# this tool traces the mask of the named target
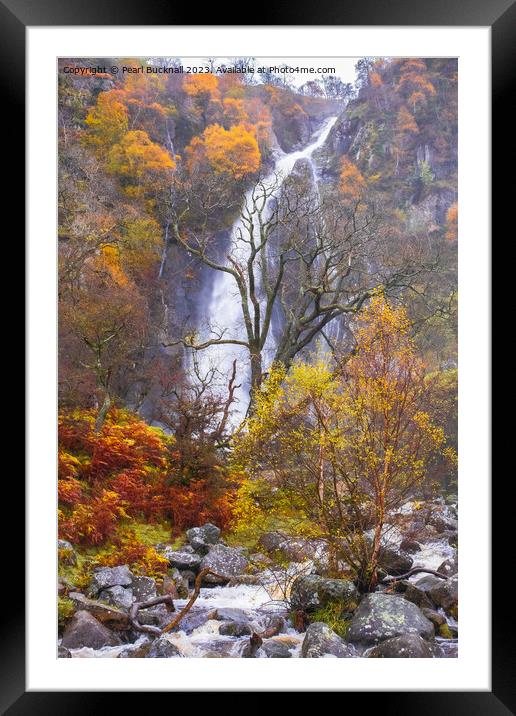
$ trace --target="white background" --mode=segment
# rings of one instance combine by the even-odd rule
[[[482,690],[490,690],[490,556],[489,394],[490,228],[490,28],[288,28],[280,27],[110,28],[37,28],[28,28],[28,310],[29,379],[27,507],[28,511],[27,690],[156,690],[215,689]],[[56,57],[182,56],[246,56],[300,58],[308,51],[314,64],[331,66],[330,58],[370,56],[443,56],[459,58],[459,386],[460,616],[459,658],[422,660],[312,659],[271,660],[263,659],[56,659],[56,379]]]

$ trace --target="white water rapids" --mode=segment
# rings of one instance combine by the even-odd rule
[[[239,293],[234,277],[230,274],[222,271],[217,271],[206,313],[206,320],[212,332],[204,338],[208,340],[223,332],[223,339],[246,340],[246,336]],[[246,193],[242,207],[250,206],[252,198],[269,195],[261,213],[265,220],[271,209],[272,203],[279,193],[284,181],[291,173],[298,160],[307,160],[310,164],[315,188],[317,189],[317,171],[312,159],[313,153],[324,145],[338,117],[331,117],[325,120],[308,145],[303,149],[289,153],[281,153],[276,160],[274,168],[268,176],[262,179]],[[238,400],[237,410],[241,415],[246,411],[246,383],[249,379],[249,358],[246,348],[232,344],[213,345],[202,351],[199,357],[199,364],[203,373],[215,365],[223,376],[229,375],[233,359],[237,359],[238,376],[246,376],[237,382],[243,384],[236,396]],[[249,230],[240,216],[231,228],[229,254],[244,267],[248,255],[249,245],[245,240]],[[264,352],[265,368],[272,358],[275,347],[271,331],[270,330]],[[254,213],[250,217],[254,225],[258,216]]]

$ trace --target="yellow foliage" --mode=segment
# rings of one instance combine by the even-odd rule
[[[258,171],[260,165],[261,157],[257,141],[253,133],[240,124],[233,126],[228,130],[216,123],[207,127],[201,137],[195,137],[186,149],[188,170],[192,172],[206,162],[216,174],[227,174],[237,180],[241,179]]]
[[[91,109],[86,118],[85,122],[89,130],[86,141],[92,145],[99,149],[105,149],[109,147],[122,139],[128,128],[128,116],[126,107],[120,100],[116,91],[100,92],[97,100],[97,104]]]

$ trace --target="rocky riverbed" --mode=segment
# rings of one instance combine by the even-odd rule
[[[185,545],[175,549],[167,543],[156,546],[169,563],[168,575],[159,586],[154,579],[133,574],[127,565],[97,568],[84,592],[75,591],[74,585],[60,582],[57,589],[71,601],[74,610],[58,639],[58,656],[62,658],[382,658],[448,658],[458,656],[457,504],[452,498],[431,503],[409,502],[391,518],[383,538],[381,563],[385,574],[398,577],[417,566],[439,572],[443,577],[423,572],[379,586],[374,593],[361,595],[351,580],[328,577],[328,555],[323,541],[303,540],[271,531],[260,538],[260,552],[250,553],[245,548],[225,545],[216,526],[207,524],[187,531]],[[177,627],[168,633],[158,634],[187,604],[199,572],[209,569],[213,572],[205,576],[197,599]],[[153,634],[136,630],[130,618],[132,604],[155,599],[166,594],[173,599],[138,610],[138,624],[153,628]],[[59,551],[73,560],[73,546],[62,542]]]

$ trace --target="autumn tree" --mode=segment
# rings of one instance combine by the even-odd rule
[[[126,132],[120,142],[112,146],[107,157],[107,171],[120,177],[128,195],[137,196],[163,187],[171,182],[173,171],[176,165],[174,160],[167,151],[157,144],[151,141],[146,132],[139,130]]]
[[[409,335],[409,323],[404,310],[391,307],[384,298],[376,296],[356,320],[357,346],[352,357],[334,372],[324,360],[308,363],[296,362],[288,375],[282,365],[276,364],[256,397],[256,411],[235,443],[235,459],[256,479],[265,471],[274,476],[274,483],[298,509],[301,531],[305,522],[313,525],[312,532],[328,542],[336,562],[342,560],[353,569],[355,577],[363,590],[374,589],[377,582],[379,558],[389,516],[420,489],[425,480],[427,467],[432,456],[444,443],[443,429],[435,426],[424,408],[427,387],[423,368]]]
[[[200,137],[195,137],[186,149],[187,163],[190,172],[194,172],[199,165],[206,165],[216,174],[224,174],[237,181],[257,172],[260,165],[260,153],[257,141],[253,133],[241,125],[233,125],[227,130],[222,126],[215,124],[207,127]]]
[[[145,348],[148,321],[146,304],[134,285],[118,267],[116,258],[110,253],[104,252],[88,260],[83,266],[80,286],[61,301],[59,313],[60,329],[60,349],[61,371],[59,379],[61,390],[66,395],[68,383],[73,383],[77,375],[86,374],[92,377],[90,400],[99,407],[95,429],[100,430],[117,390],[126,378],[137,355]]]

